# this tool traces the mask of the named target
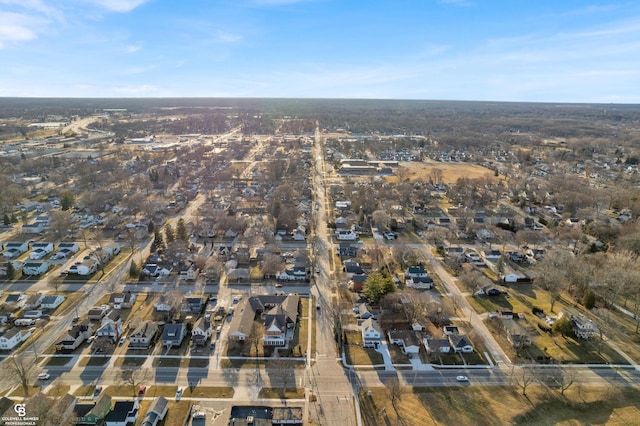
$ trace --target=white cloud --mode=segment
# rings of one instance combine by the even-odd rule
[[[152,70],[156,68],[156,66],[154,65],[145,65],[147,66],[142,66],[132,67],[124,70],[123,73],[129,75],[142,74]]]
[[[449,4],[457,6],[465,7],[474,5],[475,4],[471,1],[467,0],[440,0],[439,2],[443,4]]]
[[[300,3],[308,2],[314,0],[254,0],[255,5],[256,4],[263,5],[284,5]]]
[[[129,12],[149,1],[150,0],[92,0],[97,4],[102,7],[110,11],[117,12],[122,12],[124,13]]]
[[[31,40],[37,38],[37,29],[41,28],[45,23],[43,19],[36,17],[19,13],[5,12],[0,12],[0,22],[4,22],[0,27],[0,48],[4,46],[7,42],[15,42]]]
[[[222,31],[218,31],[217,36],[217,41],[223,43],[232,43],[237,42],[242,40],[242,36],[240,35],[230,33]]]
[[[132,44],[134,45],[129,45],[125,46],[125,52],[130,54],[133,53],[140,51],[142,49],[142,45],[140,44]]]
[[[35,12],[36,13],[59,21],[63,19],[63,15],[61,11],[54,7],[44,3],[42,0],[0,0],[0,5],[2,5],[31,12],[31,13]]]
[[[129,85],[125,86],[113,87],[113,92],[123,96],[144,96],[156,94],[160,93],[161,91],[159,87],[154,85]]]

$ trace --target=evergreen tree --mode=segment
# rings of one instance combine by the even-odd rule
[[[372,304],[376,304],[386,295],[395,291],[395,285],[390,277],[386,277],[379,272],[374,272],[370,274],[365,282],[362,293]]]
[[[15,268],[14,268],[12,263],[10,262],[7,263],[6,272],[6,276],[8,280],[12,280],[15,278],[16,274]]]
[[[131,278],[135,278],[139,277],[141,270],[139,266],[137,265],[135,261],[131,261],[130,269],[129,271],[129,275]]]
[[[582,298],[582,303],[587,309],[591,309],[595,307],[596,301],[596,297],[594,293],[589,289],[587,289]]]
[[[188,235],[184,219],[180,218],[177,224],[176,233],[176,237],[178,241],[182,241],[187,242],[188,240]]]
[[[73,207],[73,206],[75,202],[75,198],[73,194],[69,191],[65,191],[61,196],[60,202],[61,208],[64,211],[68,210]]]
[[[165,235],[166,243],[169,244],[175,241],[176,237],[175,232],[173,228],[170,224],[166,224],[165,227],[164,232],[165,230]]]
[[[573,325],[569,319],[565,316],[556,320],[552,327],[553,332],[560,333],[564,337],[574,337]]]
[[[155,229],[155,224],[152,219],[151,221],[150,219],[147,229],[149,234],[154,233]]]
[[[151,246],[151,252],[155,252],[161,249],[165,248],[165,244],[163,236],[159,228],[155,228],[154,233],[154,238],[153,242]]]

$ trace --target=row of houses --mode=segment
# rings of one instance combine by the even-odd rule
[[[83,402],[73,395],[67,394],[55,399],[40,392],[24,401],[25,409],[29,416],[38,418],[42,421],[67,425],[90,426],[96,425],[113,426],[124,426],[137,423],[141,414],[138,399],[113,401],[110,395],[101,394],[94,403]],[[169,401],[165,398],[161,396],[154,398],[145,414],[141,424],[145,426],[156,426],[162,422],[166,416],[169,406]],[[0,406],[7,407],[3,412],[2,418],[16,418],[15,403],[3,396]]]
[[[389,331],[387,336],[390,344],[394,344],[400,346],[402,352],[410,357],[417,356],[422,344],[428,353],[438,354],[459,353],[472,353],[474,349],[473,345],[468,337],[457,332],[445,332],[445,337],[441,338],[428,336],[423,336],[422,330],[422,326],[416,325],[412,330],[397,330]],[[360,329],[364,348],[378,348],[383,338],[383,333],[377,321],[372,317],[365,320],[360,324]]]

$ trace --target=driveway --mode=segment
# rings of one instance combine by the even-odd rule
[[[383,356],[385,366],[385,370],[395,370],[395,368],[392,361],[387,342],[385,341],[381,341],[380,345],[375,350]]]

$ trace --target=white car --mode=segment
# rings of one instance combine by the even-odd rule
[[[37,376],[39,380],[48,380],[50,378],[50,374],[46,373],[41,373]]]
[[[178,388],[177,392],[176,390],[175,400],[178,401],[180,400],[183,393],[183,388]]]
[[[467,382],[469,381],[468,377],[463,375],[460,375],[456,377],[456,380],[459,382]]]

